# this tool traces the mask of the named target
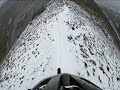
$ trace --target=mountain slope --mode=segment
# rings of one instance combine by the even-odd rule
[[[47,3],[51,1],[52,0],[43,0],[45,1],[41,0],[18,0],[20,1],[14,0],[1,0],[5,3],[0,7],[0,63],[2,62],[5,57],[8,53],[10,49],[13,45],[15,42],[19,37],[24,30],[31,20],[33,20],[36,16],[40,14],[44,11],[44,7]]]
[[[116,31],[117,32],[119,37],[120,37],[120,15],[119,11],[116,10],[111,7],[108,7],[104,5],[100,4],[99,5],[109,20],[114,27]]]
[[[95,17],[82,7],[71,1],[65,0],[63,1],[57,1],[50,3],[44,12],[38,16],[32,21],[29,24],[14,45],[5,59],[2,65],[0,66],[2,67],[1,72],[1,76],[0,89],[3,90],[26,90],[29,88],[31,88],[41,80],[47,77],[54,75],[56,75],[57,69],[57,68],[61,68],[62,73],[67,73],[79,76],[89,80],[104,90],[119,90],[120,88],[120,52],[116,46],[114,42],[114,38],[107,32],[107,29],[99,26],[103,24],[104,23],[104,27],[107,25],[101,19],[101,21]]]

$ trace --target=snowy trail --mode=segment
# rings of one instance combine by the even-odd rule
[[[111,37],[111,36],[106,37],[104,33],[102,31],[103,28],[101,28],[94,23],[102,23],[102,21],[95,22],[90,19],[95,17],[92,16],[77,5],[73,2],[71,2],[67,0],[64,1],[66,2],[54,2],[50,4],[42,14],[38,16],[32,21],[30,23],[20,37],[16,42],[6,58],[5,62],[0,66],[2,67],[1,76],[2,82],[0,82],[0,90],[28,90],[26,89],[31,88],[35,85],[41,80],[43,79],[57,74],[57,68],[61,68],[62,73],[67,73],[79,76],[91,81],[92,82],[104,90],[119,90],[120,88],[120,83],[119,79],[120,75],[120,53],[115,46]]]

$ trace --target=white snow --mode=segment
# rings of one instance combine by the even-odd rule
[[[12,20],[12,18],[10,18],[8,24],[10,24]]]
[[[20,37],[16,42],[10,51],[8,55],[1,66],[2,67],[1,74],[1,79],[4,80],[0,82],[0,90],[26,90],[33,87],[41,80],[50,76],[56,75],[57,73],[57,68],[61,68],[62,73],[67,73],[79,76],[91,81],[92,82],[104,90],[119,90],[120,88],[120,81],[116,79],[120,77],[120,53],[115,46],[111,37],[111,36],[106,37],[102,31],[103,28],[100,28],[94,24],[95,22],[90,20],[91,16],[92,15],[90,15],[73,2],[67,0],[63,2],[55,2],[51,3],[43,13],[35,18],[26,28],[25,30]],[[97,22],[102,23],[102,20]]]

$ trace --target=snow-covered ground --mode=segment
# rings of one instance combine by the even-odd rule
[[[99,28],[95,23],[102,23],[102,21],[94,22],[96,21],[91,21],[92,16],[77,5],[73,2],[67,0],[62,2],[57,2],[57,1],[50,4],[48,6],[44,12],[29,23],[25,30],[20,37],[16,42],[10,51],[8,55],[1,66],[1,73],[0,90],[28,90],[26,89],[31,88],[35,85],[41,80],[47,77],[58,74],[57,73],[57,68],[61,68],[62,73],[67,73],[79,76],[91,81],[92,82],[104,90],[119,90],[120,88],[120,53],[115,46],[113,42],[113,39],[109,35],[108,33],[108,37],[102,32],[103,28]]]

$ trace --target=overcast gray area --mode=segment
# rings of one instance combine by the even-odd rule
[[[104,5],[108,7],[111,7],[119,11],[120,11],[120,0],[94,0],[100,4]]]
[[[0,0],[0,8],[4,3],[5,2],[8,0]]]
[[[113,8],[119,11],[120,11],[120,0],[94,0],[100,4],[102,4]],[[8,0],[0,0],[0,8],[3,4],[3,3],[7,1]]]

